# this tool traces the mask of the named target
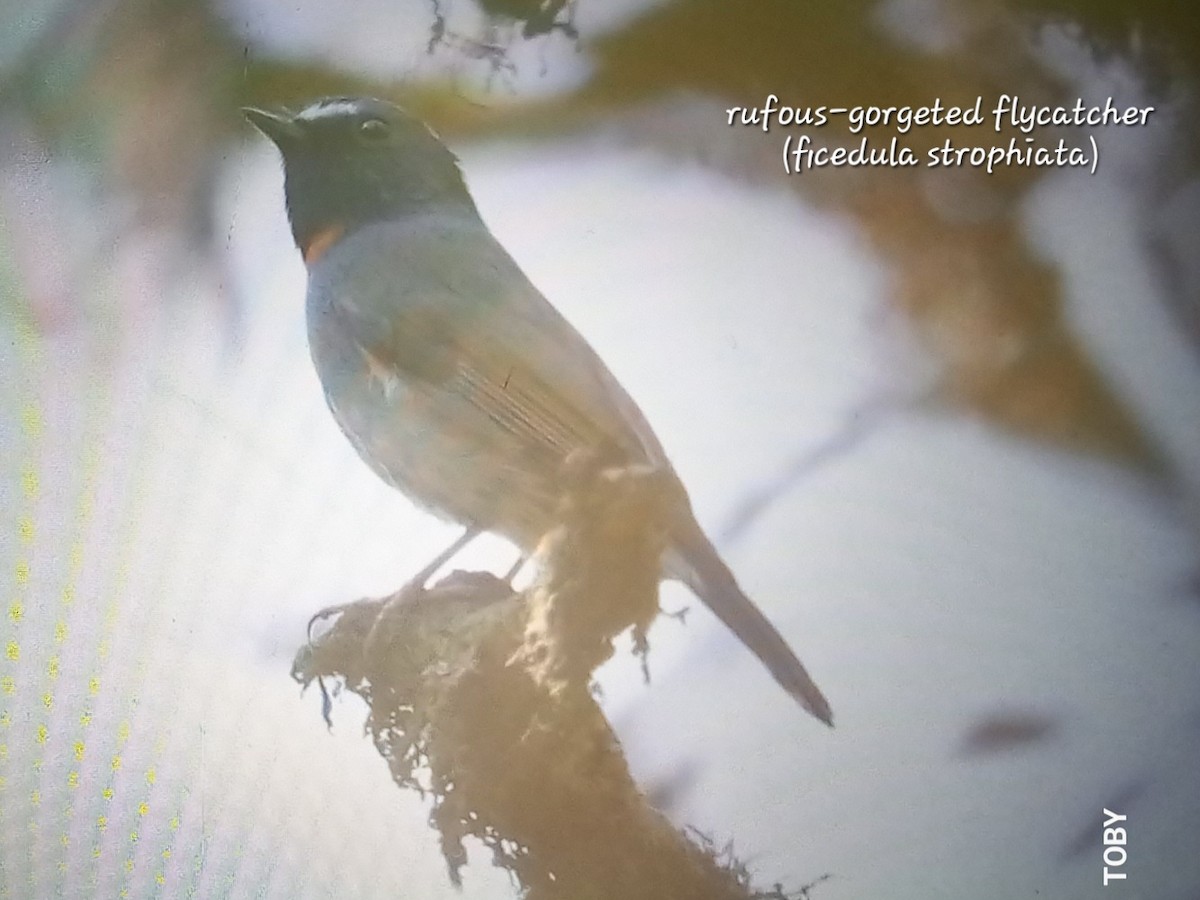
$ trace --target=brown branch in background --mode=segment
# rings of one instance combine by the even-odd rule
[[[672,494],[670,478],[647,468],[603,469],[592,459],[571,461],[572,486],[562,507],[562,525],[546,536],[538,550],[540,578],[521,594],[490,574],[455,572],[430,589],[410,585],[389,598],[351,603],[328,632],[298,653],[292,674],[304,685],[319,677],[337,677],[370,705],[367,726],[397,785],[431,796],[430,823],[438,832],[451,879],[457,884],[466,858],[465,839],[473,837],[490,849],[495,862],[513,874],[527,898],[732,898],[785,896],[777,891],[755,894],[745,866],[701,836],[680,831],[647,803],[631,776],[617,738],[591,692],[593,671],[613,654],[613,638],[630,627],[643,648],[645,630],[658,613],[660,563]]]

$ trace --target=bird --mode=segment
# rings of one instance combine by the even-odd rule
[[[548,301],[488,229],[469,191],[457,157],[422,120],[389,101],[366,97],[329,97],[313,101],[297,112],[244,107],[245,117],[275,144],[282,158],[285,203],[291,231],[307,270],[306,316],[309,347],[328,407],[350,444],[377,475],[428,512],[464,528],[463,534],[418,576],[429,577],[482,531],[499,534],[528,555],[551,528],[563,489],[564,463],[573,453],[595,451],[667,472],[681,500],[670,509],[662,578],[683,581],[805,710],[832,727],[832,708],[785,639],[744,592],[697,521],[686,492],[646,417],[582,335]]]

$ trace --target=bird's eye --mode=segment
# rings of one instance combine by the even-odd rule
[[[359,127],[359,133],[365,140],[372,141],[378,141],[387,137],[390,130],[388,125],[384,120],[377,118],[370,118],[362,122]]]

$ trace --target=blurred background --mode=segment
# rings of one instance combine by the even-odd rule
[[[1114,896],[1195,900],[1200,887],[1200,163],[1196,101],[1200,21],[1186,4],[1019,0],[849,0],[819,3],[599,0],[299,0],[32,0],[0,11],[0,897],[454,897],[420,799],[397,792],[363,731],[358,701],[336,703],[332,734],[287,674],[309,614],[324,605],[393,590],[455,534],[373,478],[335,428],[308,360],[303,318],[304,273],[285,221],[278,156],[240,117],[240,105],[298,106],[320,95],[368,93],[393,99],[427,120],[458,154],[485,219],[534,281],[594,345],[650,417],[741,583],[786,635],[833,703],[839,727],[830,733],[804,716],[686,591],[664,588],[665,609],[692,608],[685,625],[664,617],[651,632],[650,684],[625,651],[601,675],[604,700],[647,795],[675,821],[732,844],[761,882],[820,898],[1095,898],[1102,889],[1104,807],[1128,815],[1129,854]],[[1039,130],[1043,143],[1098,141],[1099,169],[843,168],[786,176],[779,155],[788,130],[727,126],[727,107],[757,107],[773,92],[785,106],[968,104],[1008,94],[1042,105],[1155,106],[1146,127]],[[477,849],[461,896],[505,899],[517,892]],[[512,552],[497,540],[476,546],[458,565],[506,569]],[[928,128],[905,137],[919,151],[960,133]],[[819,143],[853,145],[843,127],[808,130]]]

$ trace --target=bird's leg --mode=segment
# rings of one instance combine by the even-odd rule
[[[447,549],[443,551],[413,577],[408,583],[407,587],[423,588],[428,580],[446,563],[461,551],[468,544],[482,532],[478,526],[468,526],[465,530]]]
[[[417,586],[423,588],[425,584],[435,572],[482,532],[478,527],[470,526],[453,543],[413,577],[406,586]],[[329,606],[318,611],[310,618],[307,628],[308,642],[312,643],[312,629],[317,622],[330,618],[343,612],[355,604],[348,603]]]
[[[503,577],[503,581],[511,587],[513,580],[528,561],[529,555],[522,551],[517,559]]]

